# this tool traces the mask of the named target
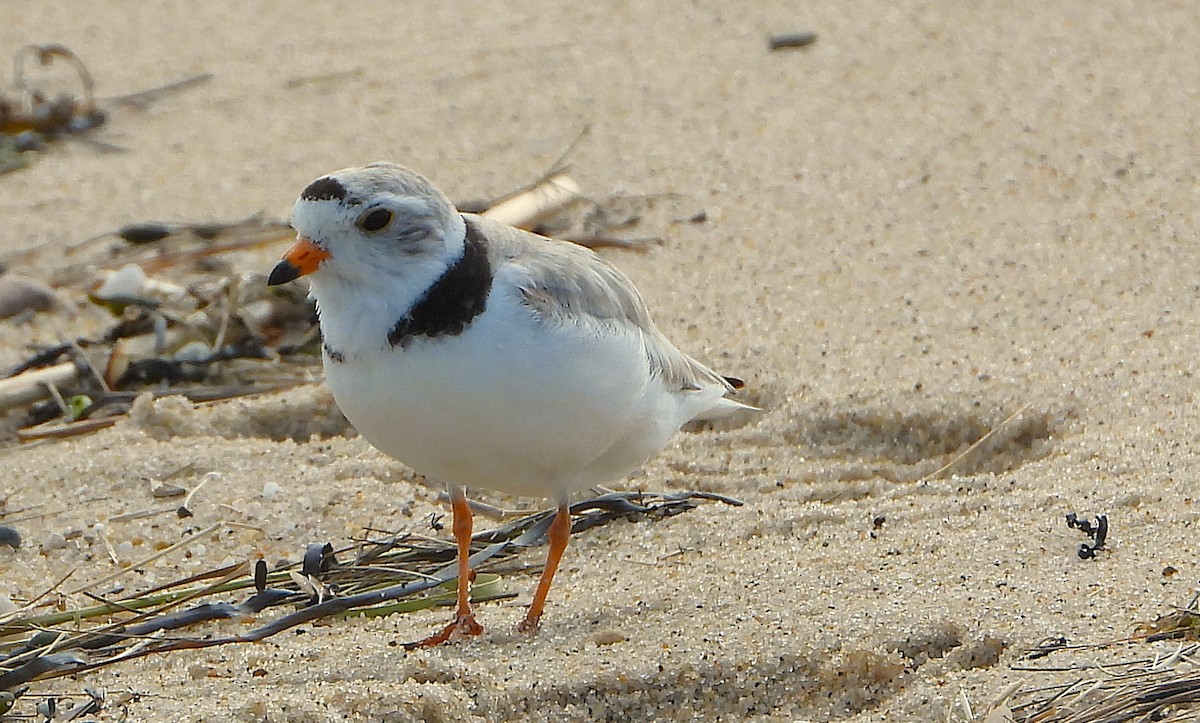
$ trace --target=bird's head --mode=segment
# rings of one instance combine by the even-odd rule
[[[285,284],[299,277],[313,274],[314,287],[327,282],[362,285],[381,277],[405,278],[406,273],[455,255],[461,247],[465,225],[452,203],[426,178],[404,167],[389,163],[375,163],[363,167],[343,169],[317,179],[305,188],[293,207],[292,224],[297,233],[297,241],[271,272],[267,285]]]

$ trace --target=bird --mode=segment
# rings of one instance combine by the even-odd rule
[[[483,216],[461,212],[431,181],[405,166],[382,162],[332,172],[309,183],[291,209],[296,241],[268,275],[268,286],[308,277],[320,324],[324,376],[337,405],[356,430],[378,450],[448,488],[457,548],[457,610],[453,622],[413,646],[432,646],[482,633],[469,602],[472,513],[465,492],[470,487],[554,500],[558,507],[548,531],[549,553],[529,608],[518,629],[531,634],[539,629],[548,593],[570,535],[570,495],[624,477],[661,451],[683,424],[757,409],[732,397],[740,381],[720,375],[677,349],[653,322],[646,304],[631,280],[612,263],[588,248],[507,226]]]

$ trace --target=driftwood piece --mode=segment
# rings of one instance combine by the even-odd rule
[[[540,182],[525,190],[501,200],[489,207],[482,215],[505,224],[525,229],[531,229],[539,223],[559,212],[581,197],[580,186],[568,176],[560,174],[547,177]]]
[[[15,376],[0,381],[0,410],[34,402],[49,396],[48,387],[51,385],[58,386],[67,384],[77,379],[79,372],[78,368],[74,362],[65,362],[50,367],[25,371]]]

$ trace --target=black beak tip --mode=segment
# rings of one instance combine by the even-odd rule
[[[300,270],[294,265],[286,260],[281,260],[273,269],[268,278],[267,285],[272,286],[284,284],[292,281],[300,276]]]

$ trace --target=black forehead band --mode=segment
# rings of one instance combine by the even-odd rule
[[[362,202],[355,198],[349,197],[347,190],[338,180],[332,177],[323,177],[313,182],[303,190],[300,196],[302,200],[314,201],[333,200],[338,200],[348,205],[358,205]]]

